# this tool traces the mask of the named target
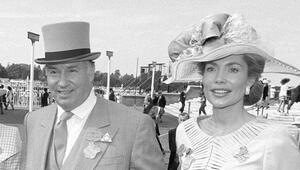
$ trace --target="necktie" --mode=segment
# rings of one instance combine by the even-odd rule
[[[54,130],[54,143],[56,156],[56,160],[59,168],[61,168],[65,153],[67,142],[67,140],[68,134],[66,121],[72,117],[73,115],[73,113],[69,112],[65,112],[60,116],[60,120],[56,126]]]

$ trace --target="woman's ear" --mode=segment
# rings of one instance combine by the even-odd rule
[[[256,78],[251,77],[253,78],[249,77],[247,81],[247,87],[251,88],[254,83],[255,83],[256,79]]]

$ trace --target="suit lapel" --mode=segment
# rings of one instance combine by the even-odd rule
[[[98,98],[96,104],[91,113],[83,128],[68,157],[64,164],[63,169],[93,169],[97,164],[103,156],[106,150],[110,143],[106,142],[101,142],[99,141],[105,133],[109,134],[112,140],[119,129],[110,126],[108,101],[103,99]],[[89,157],[84,150],[88,150],[89,145],[93,143],[96,145],[97,149],[100,149],[93,158]],[[96,142],[91,141],[91,137],[96,138]]]
[[[49,145],[51,142],[52,131],[55,123],[56,117],[57,108],[56,104],[52,104],[54,105],[49,106],[49,111],[46,111],[46,113],[41,113],[46,115],[45,116],[43,120],[41,122],[41,134],[43,135],[40,139],[40,146],[36,146],[39,147],[41,147],[41,153],[35,155],[40,156],[36,159],[38,160],[39,159],[41,160],[40,163],[44,170],[45,168],[48,151]]]

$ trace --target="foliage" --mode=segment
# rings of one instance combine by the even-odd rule
[[[142,89],[144,90],[151,87],[152,76],[152,72],[142,73],[139,77],[135,78],[134,74],[128,74],[122,75],[120,69],[116,69],[110,76],[110,87],[122,87],[122,85],[124,89]],[[7,66],[6,68],[0,64],[0,78],[19,79],[25,79],[30,77],[30,65],[26,64],[12,64]],[[155,76],[154,87],[156,91],[161,90],[170,92],[174,92],[183,90],[188,84],[182,83],[176,83],[167,85],[162,82],[168,78],[166,76],[162,76],[160,71],[156,71]],[[94,86],[107,86],[107,73],[103,73],[99,71],[96,71],[94,77]],[[34,67],[34,80],[38,80],[46,82],[45,67],[41,68],[42,66],[38,65]]]

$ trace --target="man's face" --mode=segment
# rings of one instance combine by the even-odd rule
[[[86,99],[90,93],[92,86],[92,82],[94,78],[94,65],[88,61],[84,61],[86,62],[81,62],[62,64],[50,65],[46,65],[46,72],[48,85],[51,92],[53,92],[55,101],[66,111],[70,111],[74,109],[83,103]]]

